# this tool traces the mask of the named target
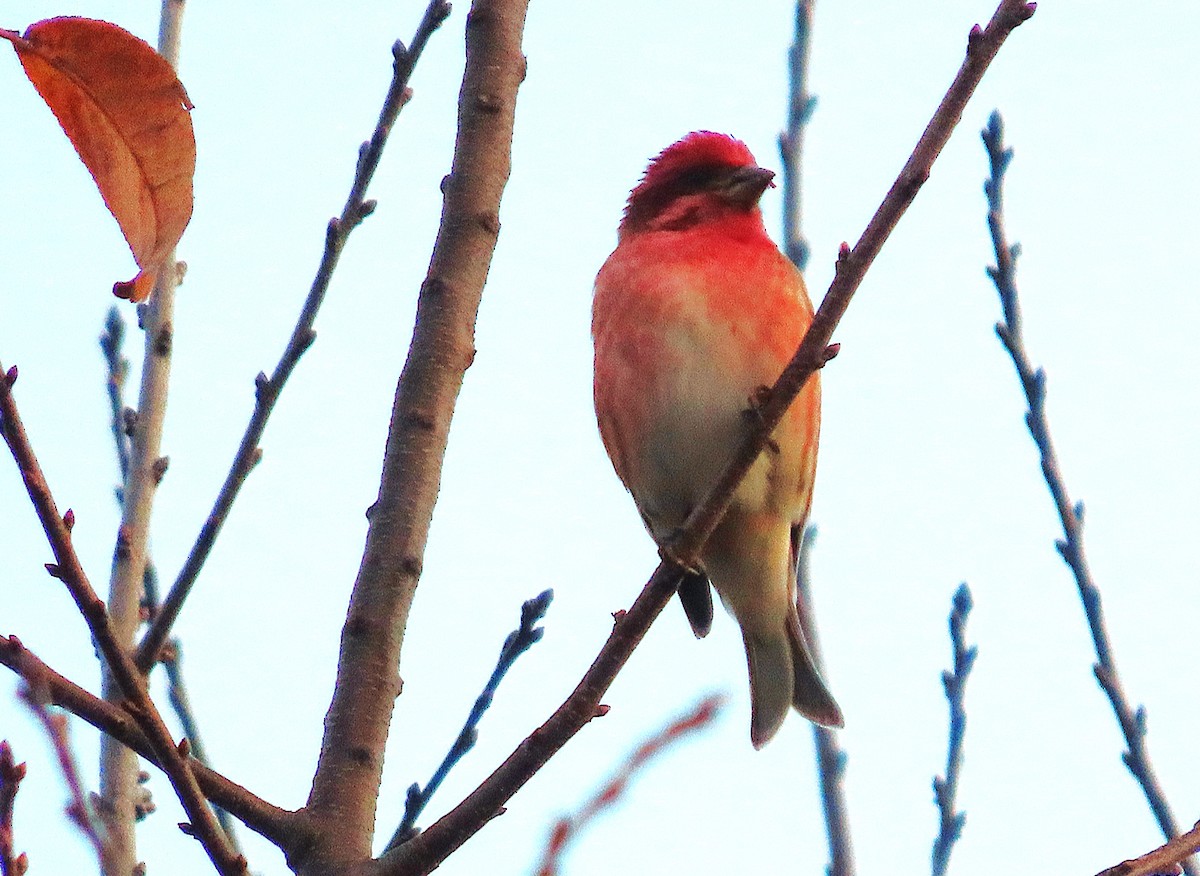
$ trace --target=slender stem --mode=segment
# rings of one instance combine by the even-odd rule
[[[243,483],[262,456],[259,444],[279,395],[298,363],[316,337],[313,326],[350,233],[374,210],[376,202],[365,200],[366,191],[379,164],[389,134],[398,115],[413,93],[407,84],[427,40],[450,13],[448,0],[430,0],[409,50],[399,41],[393,46],[394,74],[371,139],[361,145],[352,187],[340,216],[331,219],[326,229],[325,246],[318,270],[288,343],[270,378],[261,372],[256,379],[255,408],[218,496],[183,566],[139,646],[136,663],[146,672],[155,662],[217,538]]]
[[[831,357],[830,338],[873,259],[927,177],[931,165],[947,141],[973,91],[1010,32],[1033,15],[1035,5],[1017,0],[1002,0],[986,29],[973,28],[969,38],[966,59],[912,154],[855,247],[842,247],[835,278],[798,350],[760,410],[761,419],[709,495],[692,514],[668,552],[670,559],[661,563],[627,613],[618,615],[614,630],[574,691],[546,722],[522,742],[497,770],[463,801],[424,832],[380,859],[379,876],[429,872],[492,818],[540,767],[595,715],[601,697],[678,587],[683,567],[693,566],[701,547],[722,516],[738,484],[808,377]]]
[[[1074,575],[1098,661],[1092,667],[1099,684],[1109,700],[1127,746],[1121,758],[1141,788],[1163,834],[1168,840],[1179,835],[1178,827],[1153,768],[1146,742],[1146,715],[1144,707],[1132,708],[1124,692],[1103,615],[1101,594],[1092,577],[1085,553],[1083,537],[1084,509],[1082,502],[1072,504],[1051,438],[1045,407],[1045,371],[1032,366],[1023,338],[1016,280],[1016,261],[1021,251],[1017,244],[1008,245],[1003,218],[1003,179],[1013,151],[1003,146],[1003,124],[999,113],[994,112],[982,134],[989,159],[991,176],[984,185],[989,204],[988,223],[998,264],[987,269],[1001,298],[1004,319],[996,325],[996,332],[1014,364],[1028,403],[1026,423],[1040,454],[1042,472],[1058,513],[1064,536],[1055,546]],[[1200,868],[1193,859],[1182,862],[1187,876],[1199,876]]]
[[[837,730],[813,724],[812,728],[830,861],[826,869],[828,876],[852,876],[856,872],[844,783],[847,755],[839,745]],[[818,669],[824,676],[824,665],[817,627],[812,609],[810,559],[817,532],[816,526],[809,525],[802,536],[797,567],[797,603],[806,637]]]
[[[956,811],[956,796],[961,767],[966,726],[965,699],[965,685],[977,655],[977,648],[965,645],[965,628],[972,606],[972,598],[968,586],[963,582],[954,595],[949,623],[953,654],[953,669],[943,673],[942,680],[949,707],[949,725],[946,776],[934,778],[933,783],[936,804],[939,811],[939,831],[935,839],[931,855],[933,876],[944,876],[947,870],[952,849],[960,837],[965,821],[965,813]]]
[[[400,681],[397,671],[406,623],[420,574],[452,417],[463,377],[474,356],[474,326],[499,231],[499,203],[511,169],[511,148],[517,91],[526,71],[521,43],[528,0],[475,0],[467,18],[465,71],[459,98],[458,132],[451,171],[442,184],[445,205],[427,276],[421,287],[411,344],[396,390],[378,498],[368,512],[369,526],[364,553],[343,630],[335,689],[325,725],[325,736],[307,807],[314,817],[340,825],[340,841],[314,849],[309,864],[315,869],[369,857],[385,745]]]
[[[174,298],[178,274],[173,250],[158,272],[151,301],[138,309],[145,336],[137,419],[129,446],[128,463],[122,490],[122,508],[108,592],[108,615],[120,649],[132,649],[141,618],[143,584],[148,556],[149,530],[157,486],[163,473],[165,460],[160,460],[160,449],[167,404],[174,330]],[[105,825],[100,871],[107,876],[127,876],[138,863],[135,828],[139,787],[137,757],[132,751],[109,737],[101,737],[99,811]],[[162,0],[158,51],[177,70],[183,7],[182,0]],[[125,695],[110,667],[105,667],[102,678],[103,698],[118,703]]]
[[[21,782],[27,773],[25,763],[16,764],[10,744],[6,741],[0,741],[0,876],[23,876],[28,867],[28,860],[25,854],[14,854],[14,841],[13,820],[16,796]]]
[[[71,796],[71,802],[67,807],[68,818],[78,826],[94,849],[98,857],[103,855],[103,842],[100,835],[100,827],[87,800],[77,761],[70,744],[66,714],[51,712],[48,705],[48,695],[43,685],[27,679],[21,696],[42,725],[56,754],[62,774]]]
[[[561,818],[553,827],[536,876],[558,876],[562,865],[561,860],[567,848],[601,813],[616,806],[628,790],[633,780],[649,766],[652,761],[686,737],[709,727],[718,716],[725,703],[725,697],[720,694],[709,694],[703,698],[685,714],[677,718],[640,744],[591,798],[572,816]]]
[[[789,68],[789,89],[787,127],[779,136],[779,146],[782,166],[783,232],[783,251],[799,270],[804,271],[810,255],[810,247],[802,231],[802,174],[805,131],[818,99],[808,92],[808,74],[815,0],[797,0],[795,18],[795,38],[788,54]]]
[[[386,853],[417,834],[415,823],[452,768],[474,747],[478,738],[478,725],[493,701],[500,683],[519,656],[542,638],[544,628],[535,625],[544,617],[553,598],[553,591],[549,589],[522,604],[520,626],[505,639],[497,663],[453,745],[424,788],[415,783],[407,791],[405,809],[402,820],[385,849]]]
[[[245,860],[232,852],[189,767],[184,751],[177,748],[147,690],[145,678],[137,669],[114,629],[103,602],[92,587],[73,546],[71,532],[75,514],[69,509],[64,517],[60,514],[22,424],[12,391],[17,375],[15,367],[0,377],[0,435],[9,447],[54,554],[56,562],[47,566],[47,571],[64,583],[88,625],[93,639],[125,709],[133,716],[169,778],[191,822],[191,830],[200,841],[219,872],[228,876],[245,873]]]

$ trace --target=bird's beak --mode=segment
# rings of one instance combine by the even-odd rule
[[[755,207],[766,188],[773,186],[774,171],[756,166],[739,168],[733,171],[730,177],[728,186],[723,194],[727,200],[745,208]]]

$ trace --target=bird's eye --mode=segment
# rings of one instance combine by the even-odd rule
[[[729,174],[729,168],[721,165],[706,165],[687,169],[678,176],[674,186],[677,190],[689,193],[698,193],[719,188],[727,178]]]

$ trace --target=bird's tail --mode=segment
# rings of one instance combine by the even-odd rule
[[[820,676],[794,610],[777,635],[762,635],[743,628],[743,636],[748,662],[751,693],[751,740],[755,748],[761,748],[775,735],[792,706],[813,723],[840,728],[843,724],[843,716],[839,707]]]

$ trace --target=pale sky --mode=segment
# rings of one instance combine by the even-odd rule
[[[1195,4],[1047,0],[1002,50],[927,184],[872,269],[835,337],[843,352],[824,374],[824,421],[814,509],[816,604],[830,683],[846,715],[847,794],[860,873],[926,874],[937,821],[930,781],[944,770],[947,712],[939,675],[951,660],[946,618],[955,587],[969,581],[977,604],[967,634],[980,652],[967,692],[968,727],[959,805],[969,817],[950,872],[1092,874],[1161,842],[1140,792],[1119,759],[1124,742],[1090,670],[1094,658],[1074,583],[1053,546],[1061,534],[1023,420],[1023,396],[993,329],[1001,308],[983,269],[992,261],[982,186],[987,167],[978,131],[999,107],[1016,153],[1006,186],[1008,233],[1024,247],[1018,275],[1030,355],[1048,371],[1048,412],[1072,498],[1087,503],[1086,544],[1130,700],[1147,706],[1153,762],[1183,827],[1200,817],[1199,709],[1192,688],[1200,641],[1187,632],[1200,604],[1189,559],[1197,521],[1196,302],[1183,266],[1197,233]],[[590,284],[613,245],[622,203],[652,154],[695,128],[733,133],[776,170],[794,9],[782,0],[753,5],[612,2],[532,5],[503,227],[479,319],[476,356],[460,398],[422,579],[407,632],[380,814],[381,843],[398,823],[406,785],[427,780],[464,719],[525,599],[554,587],[544,640],[516,664],[481,728],[481,740],[432,802],[423,826],[460,800],[563,700],[655,566],[655,549],[603,453],[591,409]],[[216,768],[275,803],[294,809],[306,799],[331,691],[338,638],[377,486],[387,420],[440,210],[439,181],[449,168],[462,59],[464,1],[429,46],[371,192],[379,210],[351,238],[307,353],[266,430],[264,461],[251,476],[180,623],[192,699]],[[318,261],[326,222],[344,203],[359,142],[370,134],[390,73],[392,39],[410,39],[424,2],[352,4],[192,2],[185,18],[181,75],[193,102],[198,151],[195,215],[178,251],[190,268],[178,299],[173,386],[163,447],[172,462],[158,496],[152,548],[165,578],[174,578],[214,498],[251,411],[254,374],[274,367]],[[763,752],[750,748],[745,664],[735,622],[722,614],[699,643],[672,604],[604,700],[610,706],[438,872],[514,876],[533,872],[553,818],[578,806],[642,738],[713,690],[731,695],[719,724],[657,762],[571,852],[565,873],[822,873],[827,859],[808,726],[795,714]],[[20,366],[17,400],[60,506],[76,510],[75,538],[94,583],[105,583],[118,512],[98,338],[114,281],[133,276],[130,254],[74,152],[7,48],[0,46],[0,363]],[[991,17],[992,0],[932,0],[915,6],[870,0],[817,4],[811,84],[820,101],[807,137],[805,225],[813,250],[807,281],[816,301],[828,286],[839,242],[857,239],[957,70],[971,25]],[[86,628],[60,585],[42,571],[51,556],[13,465],[0,459],[0,624],[57,669],[94,690],[99,683]],[[43,735],[0,675],[0,733],[31,766],[17,802],[16,840],[37,874],[94,872],[88,847],[60,815],[65,794]],[[152,774],[157,811],[138,831],[149,873],[211,873],[200,847],[174,830],[181,814],[163,777]],[[110,20],[154,42],[157,2],[10,0],[0,18],[10,30],[62,13]],[[274,847],[241,831],[254,873],[287,873]],[[96,736],[78,720],[71,727],[93,787]],[[779,190],[763,199],[769,230],[779,231]]]

